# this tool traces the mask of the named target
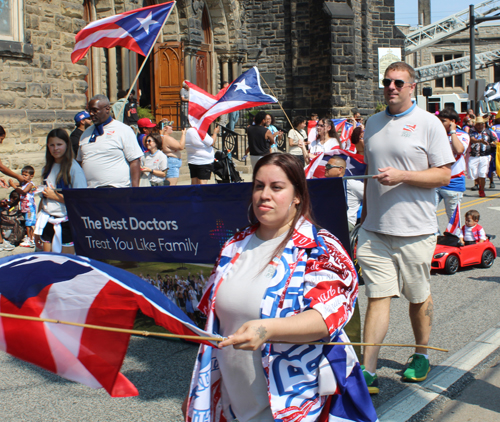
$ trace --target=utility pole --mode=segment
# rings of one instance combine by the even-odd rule
[[[475,25],[487,21],[496,20],[500,20],[500,15],[497,15],[489,17],[480,17],[476,19],[474,13],[474,5],[471,4],[469,7],[470,44],[470,80],[476,80],[475,57]],[[471,104],[475,114],[477,115],[478,109],[478,105],[474,98]]]
[[[471,4],[469,7],[470,25],[470,79],[475,79],[475,26],[474,5]]]

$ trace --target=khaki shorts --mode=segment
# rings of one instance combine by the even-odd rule
[[[431,263],[436,244],[437,238],[435,234],[409,237],[392,236],[364,230],[362,227],[359,231],[357,256],[366,285],[366,295],[371,298],[399,297],[401,293],[412,303],[423,303],[430,296],[430,275]]]

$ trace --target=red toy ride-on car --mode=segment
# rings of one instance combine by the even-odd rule
[[[433,257],[431,265],[431,270],[443,270],[448,274],[453,274],[457,272],[460,267],[478,265],[484,268],[488,268],[492,266],[497,255],[496,248],[489,239],[494,239],[495,235],[487,235],[488,239],[484,242],[463,246],[460,245],[458,237],[446,232],[444,236],[439,236],[437,245]]]

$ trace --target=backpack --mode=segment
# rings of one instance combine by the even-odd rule
[[[26,230],[24,224],[24,215],[20,210],[16,209],[11,211],[7,210],[3,210],[0,214],[0,228],[2,233],[2,237],[9,242],[15,246],[19,245],[23,239],[26,233]]]

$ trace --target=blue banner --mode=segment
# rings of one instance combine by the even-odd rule
[[[213,264],[224,242],[236,232],[249,224],[247,218],[251,195],[251,183],[209,185],[107,189],[68,189],[63,192],[73,235],[76,254],[95,259],[108,259],[124,261],[203,263]],[[345,195],[341,178],[308,180],[315,222],[338,237],[346,249],[350,252]]]

